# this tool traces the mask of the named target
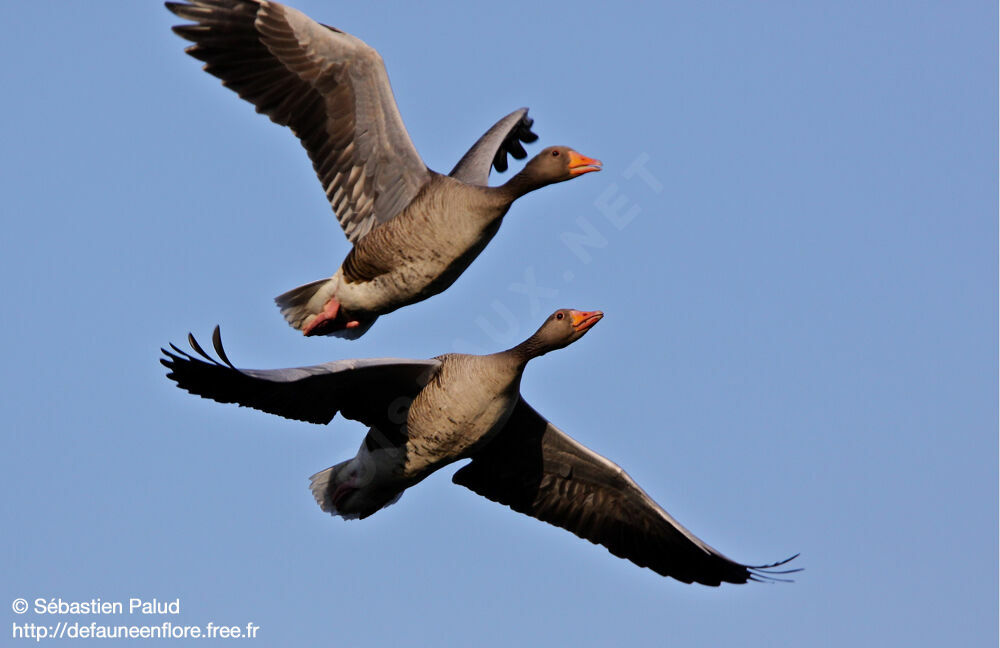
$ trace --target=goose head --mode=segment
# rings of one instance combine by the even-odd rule
[[[510,184],[517,190],[516,194],[520,195],[547,185],[565,181],[587,173],[601,170],[603,164],[598,160],[585,156],[566,146],[552,146],[544,149],[530,160],[521,171],[511,179]]]
[[[551,314],[534,334],[516,348],[522,352],[528,358],[540,356],[550,351],[563,348],[579,339],[603,317],[603,313],[599,311],[583,311],[568,309],[560,309]]]

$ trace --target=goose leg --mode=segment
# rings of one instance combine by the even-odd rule
[[[307,326],[302,329],[303,335],[308,336],[320,334],[316,329],[327,323],[335,319],[340,309],[340,304],[335,298],[331,298],[324,306],[323,310],[317,314],[311,322]]]

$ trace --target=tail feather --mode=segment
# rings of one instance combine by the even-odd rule
[[[340,476],[342,472],[349,473],[348,464],[355,462],[357,458],[352,458],[310,476],[310,488],[317,503],[322,510],[334,516],[338,516],[348,519],[356,519],[360,516],[356,513],[352,514],[341,513],[333,503],[331,495],[341,481]]]
[[[295,288],[276,297],[275,301],[287,322],[295,329],[301,330],[308,324],[309,318],[322,311],[325,304],[334,294],[334,282],[328,278],[315,281]]]
[[[315,500],[322,510],[332,515],[347,519],[363,519],[383,508],[391,505],[398,501],[405,489],[399,490],[399,484],[383,485],[373,484],[374,468],[367,455],[359,455],[310,476],[310,488]],[[342,492],[338,497],[340,508],[334,501],[334,495],[338,490]]]
[[[300,286],[278,296],[275,300],[287,322],[294,328],[301,331],[310,324],[315,316],[322,312],[328,301],[335,296],[337,282],[334,277],[316,281]],[[378,316],[363,316],[342,311],[335,319],[329,320],[309,334],[331,336],[352,340],[359,338],[374,324]],[[352,319],[360,322],[360,326],[347,329],[346,324]]]

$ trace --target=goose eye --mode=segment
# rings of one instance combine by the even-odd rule
[[[564,319],[564,313],[560,312],[556,314],[556,318],[557,320],[561,320]]]
[[[552,152],[552,156],[555,157],[559,156],[560,154],[561,153],[557,150],[553,150]]]

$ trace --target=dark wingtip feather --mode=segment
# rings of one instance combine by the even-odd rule
[[[748,574],[748,580],[763,583],[784,582],[788,583],[795,582],[794,579],[786,578],[779,578],[778,576],[804,571],[804,568],[794,568],[782,570],[777,570],[773,568],[783,566],[796,558],[801,554],[797,553],[787,558],[780,561],[765,565],[747,567]]]
[[[222,344],[221,337],[221,330],[219,325],[216,325],[213,331],[212,339],[214,348],[221,359],[225,364],[231,368],[236,369],[235,367],[228,358]]]
[[[750,569],[763,570],[767,570],[787,564],[801,555],[797,553],[785,559],[767,565],[751,566]],[[785,573],[795,571],[802,571],[802,568],[797,568],[783,572],[776,572],[779,573]]]
[[[188,342],[192,349],[204,358],[208,360],[214,364],[218,364],[218,362],[203,350],[203,349],[198,342],[194,337],[193,334],[189,332],[188,337]]]
[[[531,130],[531,129],[535,120],[527,115],[527,108],[525,108],[525,113],[516,129],[517,137],[521,142],[528,143],[532,143],[538,139],[538,135]]]
[[[510,131],[494,157],[493,166],[497,172],[505,172],[508,168],[508,154],[515,159],[520,160],[527,157],[527,153],[522,144],[535,142],[539,136],[531,130],[534,120],[528,116],[528,107],[522,107],[519,111],[523,111],[521,118]]]
[[[519,133],[519,141],[526,143],[532,143],[538,140],[539,136],[530,130],[526,130]]]
[[[182,38],[189,41],[197,43],[200,37],[205,35],[207,30],[202,25],[178,25],[171,27],[171,31]],[[185,53],[192,54],[189,50],[196,49],[198,45],[192,45],[185,49]]]
[[[160,363],[169,369],[173,370],[176,369],[178,363],[181,363],[192,359],[190,355],[180,349],[171,342],[169,345],[172,351],[161,347],[161,352],[167,357],[163,358],[160,358]],[[169,378],[174,374],[167,374]]]

